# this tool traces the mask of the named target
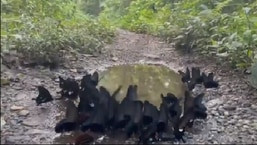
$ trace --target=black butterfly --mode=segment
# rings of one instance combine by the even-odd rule
[[[77,99],[79,92],[79,85],[75,80],[70,78],[66,79],[66,80],[59,76],[59,87],[62,89],[60,93],[61,93],[61,96],[69,99]]]
[[[77,127],[78,125],[77,123],[79,115],[78,113],[78,109],[74,103],[73,101],[69,100],[66,103],[66,109],[65,118],[64,118],[57,123],[55,127],[55,132],[58,133],[74,131]]]
[[[40,104],[50,102],[54,100],[51,94],[50,93],[45,87],[41,86],[37,86],[38,92],[39,90],[39,94],[36,98],[32,98],[32,100],[35,100],[37,104],[38,107]]]
[[[182,75],[182,79],[181,79],[183,83],[185,83],[189,82],[191,78],[190,75],[190,71],[188,67],[187,66],[186,71],[185,73],[180,70],[177,72],[181,73],[179,74]]]
[[[82,90],[87,89],[89,87],[93,87],[91,86],[96,87],[98,84],[99,80],[99,76],[98,72],[94,72],[91,76],[91,74],[87,74],[84,76],[83,77],[81,81],[80,87],[81,85]]]
[[[214,74],[213,73],[209,73],[208,76],[203,72],[202,73],[203,83],[206,89],[207,88],[217,88],[219,86],[218,82],[213,80],[214,78]]]
[[[178,72],[182,75],[182,82],[187,84],[189,90],[193,90],[196,84],[202,84],[203,80],[203,78],[200,73],[200,69],[197,67],[192,67],[191,69],[191,73],[190,75],[190,71],[188,67],[187,66],[186,71],[185,73],[179,70]]]

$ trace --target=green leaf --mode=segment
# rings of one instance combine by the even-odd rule
[[[253,51],[251,50],[247,50],[247,56],[251,58],[253,57]]]
[[[247,30],[242,34],[245,36],[250,36],[252,32],[251,30]]]
[[[232,41],[231,46],[235,48],[238,48],[243,46],[244,45],[240,42],[236,41]]]
[[[198,14],[200,15],[205,16],[210,16],[212,14],[212,10],[208,9],[206,9],[202,11]]]
[[[250,11],[252,9],[248,7],[247,7],[244,7],[243,9],[247,15]]]

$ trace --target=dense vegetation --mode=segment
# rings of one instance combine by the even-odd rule
[[[114,33],[112,27],[105,21],[101,21],[92,18],[81,11],[80,6],[81,5],[80,1],[64,0],[45,0],[41,1],[35,0],[1,0],[1,44],[2,52],[13,50],[20,54],[28,61],[33,61],[39,64],[47,62],[52,63],[57,63],[63,60],[64,52],[87,52],[85,53],[100,52],[105,43],[110,41]]]
[[[230,62],[235,67],[247,67],[253,62],[257,45],[257,0],[190,0],[126,0],[122,1],[118,0],[105,0],[104,5],[104,9],[100,16],[109,19],[117,26],[139,33],[146,33],[159,36],[170,42],[175,42],[176,48],[197,51],[205,55],[209,55],[221,57]]]
[[[78,50],[84,52],[91,52],[100,51],[103,45],[111,40],[114,30],[112,26],[118,27],[139,33],[145,33],[158,36],[169,42],[174,42],[176,47],[181,50],[196,51],[202,54],[209,56],[209,55],[224,59],[231,63],[233,67],[247,67],[251,65],[256,57],[257,39],[257,0],[156,0],[56,0],[52,1],[48,0],[43,1],[29,0],[3,0],[1,4],[2,9],[1,42],[1,47],[5,50],[9,50],[13,49],[21,52],[25,57],[33,60],[40,59],[52,61],[55,57],[57,52],[71,50]]]

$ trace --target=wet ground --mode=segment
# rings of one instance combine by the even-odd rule
[[[162,42],[156,38],[149,36],[137,34],[121,30],[117,31],[119,35],[113,44],[106,46],[104,53],[96,57],[80,54],[76,57],[70,57],[70,61],[63,67],[56,70],[51,70],[43,68],[36,68],[32,69],[26,68],[17,68],[9,69],[3,66],[1,68],[1,76],[11,80],[4,83],[1,81],[4,86],[1,87],[1,143],[59,143],[64,142],[63,137],[58,137],[59,135],[54,132],[54,124],[64,115],[63,106],[60,101],[56,101],[46,104],[42,107],[37,107],[31,99],[37,95],[36,85],[42,84],[48,88],[52,95],[57,97],[58,85],[57,79],[58,75],[65,76],[73,76],[78,80],[84,75],[86,71],[102,70],[113,65],[126,64],[141,64],[145,63],[162,64],[176,71],[180,69],[185,69],[185,67],[197,66],[201,68],[205,71],[211,71],[215,72],[216,79],[220,81],[220,88],[207,91],[205,100],[209,115],[207,121],[200,121],[196,122],[195,129],[193,134],[187,134],[187,143],[255,143],[257,140],[257,94],[255,90],[248,86],[245,80],[246,77],[238,72],[231,71],[224,63],[193,55],[184,55],[179,53],[171,46]],[[72,140],[72,135],[69,139]]]
[[[106,68],[107,70],[102,73],[104,77],[98,84],[104,86],[112,93],[122,84],[122,87],[116,98],[120,101],[126,96],[128,86],[132,84],[138,84],[138,93],[139,99],[143,101],[147,100],[157,106],[161,105],[161,99],[160,95],[162,92],[165,96],[169,91],[179,98],[183,98],[181,97],[184,96],[185,87],[181,80],[181,76],[176,72],[167,67],[162,65],[144,64],[138,64],[134,65],[119,65],[111,67]]]

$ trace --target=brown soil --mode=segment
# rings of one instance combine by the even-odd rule
[[[122,30],[118,30],[118,35],[113,44],[106,46],[105,51],[101,55],[94,57],[89,55],[79,54],[75,57],[71,57],[69,63],[66,63],[65,66],[55,70],[51,70],[43,68],[26,68],[22,67],[9,69],[4,66],[1,67],[2,77],[12,78],[10,84],[1,87],[1,115],[6,123],[1,129],[1,143],[53,143],[56,139],[56,135],[53,128],[58,119],[63,113],[63,105],[55,102],[44,105],[44,108],[37,107],[31,99],[37,95],[37,91],[34,85],[42,84],[48,87],[53,94],[57,91],[57,87],[58,83],[55,81],[58,75],[62,75],[73,76],[77,78],[83,76],[86,71],[100,70],[105,67],[113,65],[128,63],[151,63],[164,64],[177,71],[186,67],[197,66],[203,70],[215,72],[215,77],[220,83],[220,88],[216,90],[214,89],[207,92],[205,101],[208,108],[209,115],[207,120],[196,122],[196,125],[199,131],[193,134],[188,134],[188,143],[255,143],[257,139],[257,92],[247,85],[246,76],[237,72],[231,70],[225,65],[217,65],[225,63],[216,60],[202,57],[198,55],[178,53],[172,46],[164,43],[157,38],[150,36],[132,33]],[[12,111],[14,106],[18,106],[17,111]],[[1,124],[4,122],[1,118]]]

